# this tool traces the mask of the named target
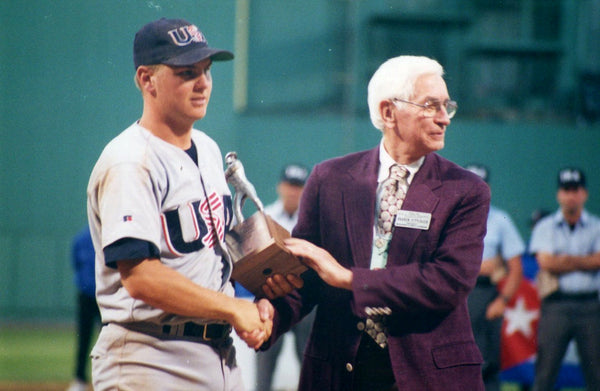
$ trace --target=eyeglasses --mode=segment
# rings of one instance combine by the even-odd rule
[[[442,110],[442,106],[444,107],[449,118],[453,118],[456,113],[458,106],[456,102],[451,100],[447,100],[444,102],[442,102],[435,100],[428,101],[423,104],[420,104],[404,100],[397,98],[393,98],[392,101],[397,102],[407,103],[413,105],[423,108],[423,115],[426,117],[433,117]]]

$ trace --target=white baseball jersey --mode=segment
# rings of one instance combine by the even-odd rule
[[[202,319],[183,318],[150,306],[141,301],[133,299],[123,287],[116,265],[106,265],[103,248],[123,238],[134,238],[152,243],[160,250],[160,262],[184,275],[198,285],[233,296],[234,291],[229,279],[232,265],[224,258],[218,241],[224,242],[223,238],[231,223],[232,212],[230,192],[224,177],[221,153],[216,143],[204,133],[194,129],[191,135],[198,152],[198,167],[185,151],[153,135],[147,130],[135,123],[115,138],[105,147],[92,172],[88,186],[88,217],[96,254],[96,296],[104,323],[118,322],[148,321],[158,323],[175,323],[194,321],[202,323]]]

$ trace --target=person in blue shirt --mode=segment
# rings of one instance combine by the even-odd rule
[[[486,391],[500,391],[500,369],[501,329],[505,308],[517,290],[523,277],[521,257],[525,250],[525,245],[511,217],[504,211],[491,204],[488,215],[486,236],[484,238],[484,247],[481,268],[476,286],[468,298],[469,313],[476,342],[484,358],[482,373]],[[489,169],[482,164],[470,164],[466,168],[477,175],[489,184]],[[498,283],[503,280],[502,288],[498,289]]]
[[[530,248],[530,239],[526,244],[526,249],[522,257],[523,272],[523,276],[530,281],[534,281],[537,275],[539,267],[536,259],[534,254],[531,253]],[[528,222],[529,224],[530,231],[532,231],[536,224],[543,218],[550,214],[550,211],[540,208],[533,211]]]
[[[538,328],[538,350],[533,391],[553,390],[564,355],[571,340],[575,340],[587,390],[600,390],[600,300],[599,296],[600,284],[600,218],[586,211],[584,207],[588,197],[585,174],[578,168],[565,168],[559,171],[557,198],[559,210],[541,220],[533,229],[530,246],[530,252],[534,253],[539,264],[538,281],[538,290],[542,299],[541,312]]]
[[[89,378],[87,371],[87,366],[93,331],[100,323],[100,316],[95,296],[95,254],[90,232],[87,226],[74,236],[72,247],[72,267],[75,273],[74,280],[77,291],[77,337],[75,371],[75,378],[69,386],[68,391],[86,391]]]

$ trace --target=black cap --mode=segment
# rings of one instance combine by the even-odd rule
[[[465,168],[478,176],[482,179],[487,183],[488,182],[489,174],[489,169],[485,166],[481,164],[475,163],[474,163],[467,165]]]
[[[145,25],[135,35],[133,51],[134,65],[136,69],[141,65],[147,65],[164,64],[176,66],[188,66],[209,58],[215,61],[224,61],[233,59],[233,53],[220,49],[210,48],[202,32],[194,25],[182,19],[168,19],[162,18]]]
[[[564,189],[576,189],[580,187],[586,188],[586,182],[584,173],[580,169],[570,167],[561,169],[558,174],[558,187]]]
[[[304,186],[306,181],[309,174],[309,170],[306,167],[299,164],[289,164],[283,168],[280,178],[280,182],[286,182],[293,185],[300,186]]]

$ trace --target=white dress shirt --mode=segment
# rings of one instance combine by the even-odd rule
[[[378,183],[376,201],[375,216],[373,230],[373,243],[370,269],[384,268],[387,262],[387,255],[391,234],[383,236],[377,233],[377,218],[379,211],[379,206],[382,189],[382,182],[386,180],[389,176],[390,167],[395,164],[399,164],[385,151],[382,138],[379,151],[379,164]],[[420,159],[407,165],[399,165],[406,169],[409,173],[405,184],[403,185],[405,194],[408,192],[408,188],[414,177],[424,162],[425,157],[421,157]],[[377,240],[385,244],[381,247],[377,247],[375,244]]]

